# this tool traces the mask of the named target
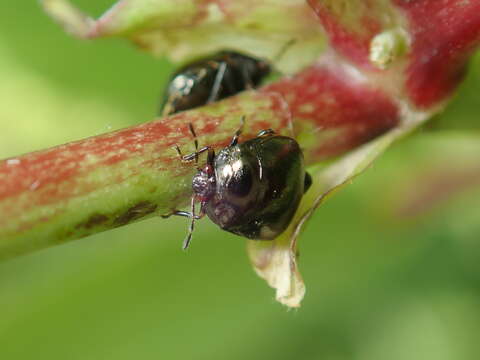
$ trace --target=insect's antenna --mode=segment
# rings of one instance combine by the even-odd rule
[[[240,120],[240,125],[239,127],[235,133],[230,143],[230,146],[234,146],[237,145],[239,137],[243,131],[243,130],[245,123],[245,116],[242,116]]]
[[[192,196],[191,201],[191,221],[188,232],[187,236],[184,241],[182,247],[183,250],[187,250],[191,241],[193,232],[194,230],[195,218],[196,220],[195,211],[195,198],[196,197]]]
[[[192,135],[194,139],[195,151],[195,164],[198,164],[198,141],[197,136],[193,127],[192,123],[189,123],[189,128]]]
[[[294,38],[292,38],[282,46],[275,56],[273,57],[272,62],[274,62],[275,63],[279,61],[291,46],[295,44],[297,40]]]

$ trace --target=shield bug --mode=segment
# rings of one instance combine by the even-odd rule
[[[168,84],[160,112],[162,116],[166,116],[197,107],[232,96],[242,91],[256,87],[272,72],[272,67],[266,60],[253,57],[233,51],[221,51],[215,55],[197,60],[184,66],[174,73]],[[278,59],[294,41],[289,41],[274,58]]]
[[[195,132],[191,123],[189,127],[194,139],[196,152],[183,156],[177,145],[176,149],[183,162],[195,161],[198,171],[194,176],[192,182],[191,212],[176,210],[162,217],[166,218],[172,215],[184,216],[191,219],[188,234],[183,244],[183,249],[187,248],[191,240],[195,222],[206,214],[210,219],[222,229],[250,239],[265,240],[272,240],[284,231],[292,220],[302,197],[311,184],[311,177],[305,170],[302,152],[297,141],[290,137],[278,135],[271,129],[263,130],[254,138],[241,143],[238,142],[243,126],[244,121],[233,137],[229,145],[216,154],[209,145],[199,149]],[[198,158],[202,152],[207,152],[207,161],[203,167],[198,167]],[[195,211],[196,200],[201,204],[198,215]]]

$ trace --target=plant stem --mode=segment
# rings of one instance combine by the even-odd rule
[[[269,128],[283,134],[296,137],[303,147],[307,162],[311,164],[346,151],[388,130],[397,124],[399,117],[395,103],[378,89],[371,86],[368,80],[350,76],[344,64],[327,56],[322,62],[314,65],[295,76],[283,79],[257,91],[250,91],[218,103],[133,127],[6,160],[0,162],[0,211],[3,215],[0,221],[0,260],[127,224],[140,219],[162,214],[183,206],[191,195],[191,178],[195,170],[195,164],[182,164],[172,146],[179,145],[185,154],[194,151],[192,137],[188,130],[188,123],[193,123],[201,146],[209,145],[216,149],[226,146],[238,126],[241,117],[246,116],[246,126],[242,141],[255,136],[258,131]]]

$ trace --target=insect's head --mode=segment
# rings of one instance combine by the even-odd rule
[[[196,175],[193,177],[192,184],[192,188],[197,198],[201,201],[207,201],[214,195],[215,191],[216,182],[215,177],[215,172],[213,164],[208,163],[202,168],[200,168]]]

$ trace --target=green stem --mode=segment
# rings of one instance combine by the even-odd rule
[[[196,168],[195,164],[182,164],[172,146],[179,145],[185,154],[194,151],[193,141],[187,123],[193,123],[201,146],[208,145],[216,149],[226,146],[239,125],[241,116],[246,116],[246,126],[241,141],[255,136],[261,130],[272,128],[278,133],[295,137],[302,146],[307,163],[311,164],[347,151],[385,132],[398,124],[399,116],[396,106],[389,96],[371,85],[367,79],[360,81],[357,75],[353,76],[339,60],[328,57],[321,62],[313,65],[293,77],[285,78],[256,91],[250,91],[208,106],[111,133],[6,160],[0,163],[0,211],[3,215],[0,220],[0,260],[127,224],[137,220],[165,213],[185,205],[191,196],[191,180]]]
[[[168,212],[172,208],[181,207],[191,194],[190,180],[195,168],[194,164],[182,164],[172,146],[178,144],[185,153],[193,151],[193,143],[187,124],[193,123],[201,145],[211,145],[216,148],[225,146],[238,126],[240,117],[244,115],[248,118],[244,138],[253,136],[267,124],[280,131],[287,129],[288,120],[278,105],[278,95],[247,93],[238,98],[216,104],[202,110],[187,112],[134,127],[5,160],[0,163],[0,211],[3,215],[0,221],[0,260],[127,224],[145,218]]]

